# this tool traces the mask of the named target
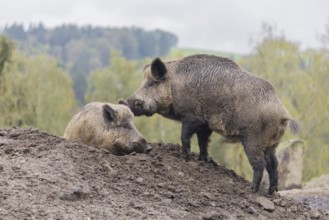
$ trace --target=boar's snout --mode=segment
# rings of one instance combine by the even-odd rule
[[[135,116],[148,115],[149,115],[145,110],[145,102],[141,100],[135,99],[128,99],[127,102],[128,106],[134,114]]]
[[[152,147],[148,146],[148,145],[145,139],[141,139],[141,140],[137,142],[133,142],[132,144],[133,148],[133,152],[134,151],[138,153],[149,153],[152,149]]]
[[[129,107],[128,103],[125,99],[121,98],[118,99],[118,104],[125,105]]]

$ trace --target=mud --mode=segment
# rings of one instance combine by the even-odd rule
[[[123,156],[115,156],[102,149],[98,149],[64,139],[36,129],[18,129],[0,129],[0,219],[129,219],[224,219],[308,219],[312,218],[329,219],[324,211],[312,209],[308,205],[289,198],[282,197],[278,194],[270,197],[265,196],[266,189],[262,188],[259,193],[251,193],[248,182],[223,166],[215,163],[206,163],[197,160],[197,155],[193,155],[190,161],[184,161],[180,145],[159,143],[152,143],[153,149],[150,154],[134,154]]]

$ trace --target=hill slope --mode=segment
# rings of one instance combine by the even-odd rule
[[[311,211],[308,206],[278,196],[268,198],[264,197],[265,188],[256,194],[250,193],[249,183],[231,171],[220,165],[197,161],[196,156],[187,162],[181,157],[179,145],[154,143],[150,155],[134,154],[120,157],[109,154],[106,150],[98,149],[72,142],[36,129],[0,129],[0,219],[305,219],[311,217]],[[266,199],[264,203],[272,201],[275,205],[274,210],[268,212],[256,201],[260,199]]]

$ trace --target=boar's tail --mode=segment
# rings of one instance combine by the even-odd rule
[[[301,129],[299,124],[295,121],[291,119],[290,119],[289,123],[291,132],[295,135],[298,135],[300,133]]]

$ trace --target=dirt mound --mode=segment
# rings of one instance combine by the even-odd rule
[[[326,218],[322,213],[310,209],[307,205],[278,196],[270,197],[264,197],[265,188],[256,194],[250,193],[249,183],[231,171],[220,165],[198,161],[196,155],[188,162],[182,158],[179,145],[154,143],[152,152],[148,155],[140,154],[134,154],[120,157],[109,154],[106,150],[98,149],[72,142],[36,129],[0,129],[0,219],[172,219],[305,219],[313,217]]]

